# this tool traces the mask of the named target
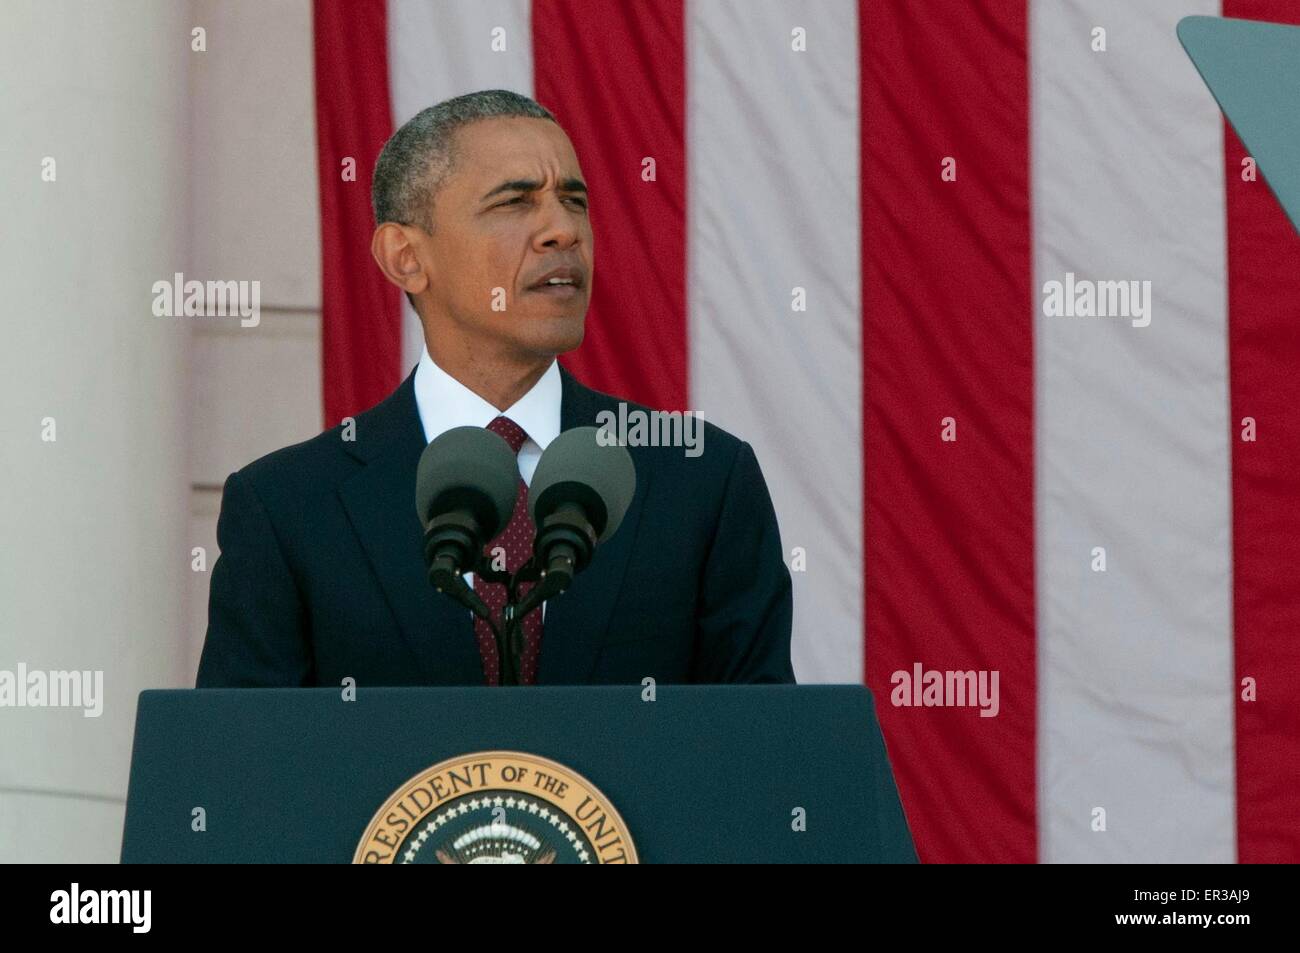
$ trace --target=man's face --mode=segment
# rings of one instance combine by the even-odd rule
[[[563,129],[549,120],[513,117],[474,121],[456,132],[456,164],[432,202],[433,235],[423,236],[417,252],[431,279],[422,304],[470,337],[472,348],[484,343],[523,357],[554,356],[581,345],[593,273],[593,240],[584,181],[574,149]],[[563,268],[574,284],[553,286],[538,284],[550,272]]]

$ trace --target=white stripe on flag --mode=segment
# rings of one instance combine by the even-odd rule
[[[1031,5],[1032,131],[1037,347],[1036,489],[1038,578],[1040,859],[1047,862],[1232,862],[1235,852],[1233,753],[1229,459],[1227,417],[1223,143],[1220,115],[1175,36],[1175,24],[1186,14],[1218,14],[1215,1],[1134,4],[1128,0],[1055,1]],[[1151,281],[1151,322],[1146,328],[1119,317],[1045,317],[1043,285],[1069,272],[1078,279]],[[1107,52],[1090,50],[1095,27],[1106,28]],[[1092,571],[1093,547],[1105,547],[1106,572]],[[1105,810],[1106,832],[1092,830],[1093,811]]]
[[[794,21],[787,2],[713,0],[686,4],[690,406],[753,445],[773,497],[787,559],[796,546],[806,551],[807,572],[794,572],[794,667],[799,681],[860,682],[863,676],[862,596],[861,329],[858,157],[858,58],[855,1],[837,0],[802,8]],[[791,28],[807,29],[808,53],[791,50]],[[807,311],[792,311],[792,289],[806,289]]]
[[[388,10],[389,77],[395,130],[423,109],[451,97],[482,89],[502,88],[531,96],[533,91],[533,66],[530,0],[476,0],[472,3],[447,3],[434,0],[390,0]],[[403,296],[402,378],[418,363],[423,346],[423,333],[417,316]],[[506,49],[494,52],[492,45],[495,30],[501,28]]]

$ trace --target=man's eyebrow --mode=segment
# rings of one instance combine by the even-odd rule
[[[531,192],[540,189],[544,183],[537,180],[525,179],[514,179],[502,183],[484,195],[481,200],[485,200],[500,193],[516,191],[523,192]],[[588,192],[587,186],[580,179],[571,177],[564,180],[560,183],[560,190],[567,192],[580,192],[584,194]]]

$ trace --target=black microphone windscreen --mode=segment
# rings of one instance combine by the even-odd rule
[[[491,540],[508,522],[515,507],[519,476],[517,458],[505,440],[497,434],[484,428],[465,426],[448,430],[429,443],[422,453],[417,467],[416,504],[421,523],[427,529],[433,517],[458,509],[465,509],[473,513],[486,539]]]
[[[588,426],[563,431],[545,449],[534,473],[529,489],[529,510],[537,526],[559,506],[566,503],[577,503],[585,508],[600,542],[604,542],[617,530],[634,496],[636,484],[635,465],[627,449],[613,442],[607,434],[602,443],[597,428]]]

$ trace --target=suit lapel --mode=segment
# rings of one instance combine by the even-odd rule
[[[538,667],[538,684],[582,684],[589,679],[606,633],[611,613],[621,588],[643,508],[649,481],[648,468],[637,467],[637,484],[634,496],[623,522],[613,537],[599,546],[590,565],[576,577],[568,591],[547,602]],[[598,425],[596,415],[600,410],[617,410],[617,400],[586,388],[561,367],[562,385],[561,430]]]
[[[363,461],[366,466],[340,485],[339,495],[356,534],[372,566],[399,626],[401,635],[419,661],[424,678],[431,684],[482,685],[484,676],[470,613],[446,596],[436,592],[427,579],[422,551],[423,535],[414,500],[415,474],[425,443],[414,396],[414,373],[391,396],[371,411],[357,417],[355,441],[344,443],[349,452]]]

